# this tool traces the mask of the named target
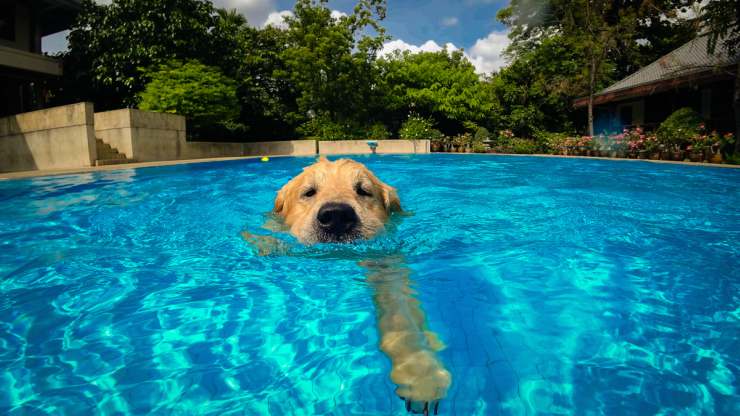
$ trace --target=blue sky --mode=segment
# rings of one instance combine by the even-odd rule
[[[387,18],[383,23],[392,39],[384,48],[383,54],[396,49],[419,51],[434,51],[439,50],[446,45],[449,49],[462,48],[479,73],[488,73],[506,64],[500,54],[508,43],[504,26],[495,20],[496,11],[508,4],[508,0],[459,0],[455,1],[433,0],[422,1],[404,0],[388,0],[388,9]],[[267,24],[280,24],[282,14],[288,13],[293,6],[295,0],[212,0],[216,6],[236,9],[246,16],[252,26],[263,26]],[[66,48],[65,32],[44,38],[43,47],[45,51],[54,52]],[[329,7],[341,13],[350,13],[356,0],[330,0]],[[99,3],[109,3],[111,0],[98,0]]]

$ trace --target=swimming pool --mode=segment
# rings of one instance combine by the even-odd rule
[[[239,237],[242,230],[260,228],[277,189],[313,159],[285,158],[194,164],[0,182],[0,414],[55,413],[313,415],[350,415],[406,414],[389,378],[390,362],[379,350],[372,293],[356,260],[366,252],[385,251],[403,256],[430,327],[448,347],[439,353],[454,381],[439,410],[442,415],[625,414],[740,414],[740,170],[621,161],[471,155],[355,156],[398,191],[404,208],[414,214],[399,220],[395,231],[377,240],[342,249],[327,245],[305,249],[302,256],[260,257]]]

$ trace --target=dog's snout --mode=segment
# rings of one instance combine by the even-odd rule
[[[317,217],[318,224],[325,232],[336,235],[341,235],[349,232],[358,224],[358,217],[354,209],[349,205],[345,203],[326,203],[319,210]]]

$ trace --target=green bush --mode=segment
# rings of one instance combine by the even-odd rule
[[[491,136],[490,132],[484,127],[478,127],[475,131],[474,137],[474,141],[477,143],[481,143],[485,141],[490,140]]]
[[[390,134],[388,130],[384,124],[380,123],[375,123],[367,130],[366,134],[366,138],[372,140],[384,140],[389,138]]]
[[[348,129],[344,126],[331,120],[327,117],[323,116],[317,116],[304,123],[297,128],[298,133],[308,138],[325,141],[342,140],[349,139],[352,135],[348,133]]]
[[[675,111],[664,121],[660,125],[656,131],[656,135],[660,143],[680,146],[686,144],[704,128],[701,117],[695,111],[687,107]]]
[[[138,107],[142,110],[179,114],[186,116],[189,124],[197,129],[221,124],[227,129],[235,129],[235,120],[239,117],[240,106],[236,93],[237,85],[235,81],[221,73],[218,68],[204,65],[196,61],[181,62],[173,60],[145,73],[151,80],[139,95],[140,102]]]
[[[547,153],[556,154],[562,153],[566,146],[566,141],[569,136],[567,133],[560,133],[541,131],[537,131],[534,135],[535,142],[539,144]]]
[[[518,138],[510,139],[508,146],[511,153],[520,154],[533,154],[538,152],[539,147],[534,141],[527,139]]]
[[[399,131],[399,136],[401,139],[412,140],[428,139],[433,140],[440,138],[442,135],[439,130],[434,129],[434,122],[430,119],[412,115],[403,123]]]

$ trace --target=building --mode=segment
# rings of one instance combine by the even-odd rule
[[[43,81],[62,75],[61,63],[57,60],[42,54],[41,40],[44,36],[64,30],[70,27],[81,7],[81,0],[0,0],[0,98],[0,116],[19,113],[39,108],[44,102]]]
[[[734,85],[737,69],[738,56],[730,57],[726,50],[718,45],[714,54],[710,55],[707,51],[708,36],[701,36],[696,38],[625,78],[611,85],[594,96],[594,133],[606,133],[618,132],[627,127],[640,126],[649,129],[655,128],[673,112],[679,108],[691,107],[705,119],[709,128],[731,132],[735,131],[733,104]],[[574,101],[575,108],[588,108],[588,97],[581,97]]]

